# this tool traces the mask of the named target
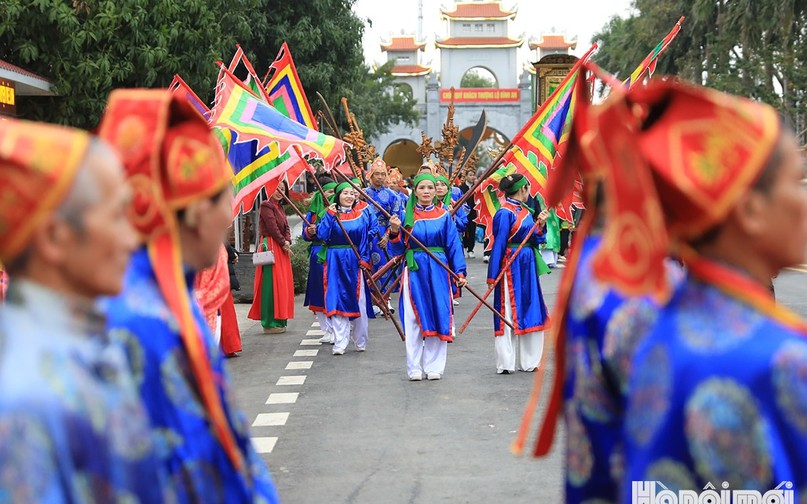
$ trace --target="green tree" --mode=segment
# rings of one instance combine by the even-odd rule
[[[204,99],[212,89],[217,73],[214,62],[231,54],[237,41],[252,39],[255,31],[266,29],[259,19],[257,23],[248,15],[259,7],[262,0],[205,1],[201,0],[44,0],[4,0],[0,20],[0,58],[19,64],[52,80],[56,97],[28,99],[21,103],[20,112],[24,117],[90,128],[97,126],[109,92],[117,87],[163,87],[169,84],[175,73],[180,73]]]
[[[496,88],[496,81],[492,74],[486,70],[476,67],[471,69],[463,75],[460,85],[461,88]]]
[[[625,79],[657,41],[667,33],[679,16],[687,16],[683,29],[666,53],[660,58],[657,73],[675,75],[720,90],[766,102],[776,107],[792,120],[797,131],[802,134],[807,124],[807,71],[802,64],[807,54],[807,0],[780,1],[776,0],[670,0],[663,2],[652,0],[633,0],[634,13],[628,18],[613,17],[593,39],[603,41],[602,48],[595,58],[599,65]]]
[[[23,66],[52,80],[57,96],[24,100],[18,109],[23,117],[89,128],[97,126],[110,90],[120,87],[166,87],[178,72],[203,99],[210,103],[218,70],[215,61],[230,61],[238,42],[244,48],[261,77],[284,41],[288,42],[314,111],[320,108],[317,91],[325,97],[339,119],[343,121],[339,100],[345,95],[367,137],[386,131],[390,125],[400,121],[415,123],[418,118],[413,99],[395,87],[388,66],[373,70],[364,63],[361,44],[365,23],[351,11],[354,0],[118,0],[3,0],[0,21],[0,58]]]

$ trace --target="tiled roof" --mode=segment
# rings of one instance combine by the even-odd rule
[[[430,68],[425,66],[419,65],[400,65],[392,67],[391,74],[401,76],[424,75],[428,74],[431,70]]]
[[[15,73],[49,82],[51,82],[48,79],[39,75],[26,70],[22,68],[0,59],[0,69],[8,70]]]
[[[390,42],[381,44],[381,49],[384,51],[408,51],[421,50],[425,48],[426,42],[417,43],[414,36],[397,36],[392,38]]]
[[[455,19],[503,19],[514,18],[516,14],[516,10],[510,11],[502,9],[500,1],[491,1],[489,2],[460,2],[456,3],[453,11],[440,10],[444,17]]]
[[[437,40],[436,44],[438,48],[446,47],[449,48],[476,47],[520,47],[524,41],[523,39],[512,39],[508,37],[453,37],[441,40]]]
[[[540,40],[530,40],[529,46],[530,50],[535,50],[536,48],[551,49],[556,49],[561,48],[566,49],[570,48],[575,49],[577,42],[576,40],[571,41],[567,41],[564,35],[543,35]]]

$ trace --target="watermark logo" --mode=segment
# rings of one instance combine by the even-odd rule
[[[794,491],[792,481],[783,481],[773,489],[768,491],[763,494],[755,490],[744,490],[730,489],[728,482],[723,482],[722,487],[719,491],[709,482],[700,492],[692,490],[680,490],[676,492],[668,489],[661,481],[632,481],[632,504],[794,504]]]

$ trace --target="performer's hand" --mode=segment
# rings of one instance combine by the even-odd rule
[[[542,226],[546,222],[549,217],[549,213],[548,209],[545,209],[541,211],[537,217],[537,221],[541,223]]]
[[[313,225],[309,225],[306,230],[309,236],[316,236],[317,232],[317,226],[312,224]]]
[[[285,242],[283,246],[282,247],[283,251],[287,252],[285,253],[290,253],[291,251],[291,246],[289,242]]]
[[[388,237],[386,234],[379,239],[378,246],[382,249],[386,248],[388,241]]]
[[[458,287],[463,287],[467,285],[467,279],[465,278],[461,278],[456,282]]]
[[[400,229],[401,223],[401,222],[400,218],[396,215],[392,215],[389,220],[390,229],[390,233],[394,235],[398,233]]]

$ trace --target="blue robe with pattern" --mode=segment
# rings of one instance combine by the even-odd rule
[[[804,502],[807,489],[807,332],[785,324],[717,286],[702,280],[690,273],[678,288],[668,305],[661,310],[655,329],[639,345],[635,354],[628,388],[625,437],[626,441],[625,502],[631,502],[632,481],[659,481],[671,490],[701,490],[709,482],[719,490],[724,480],[734,490],[755,490],[763,493],[788,481],[796,491],[795,502]]]
[[[375,234],[372,239],[371,261],[373,273],[377,271],[388,263],[390,258],[389,244],[383,248],[379,246],[379,240],[386,235],[389,227],[389,220],[374,205],[370,204],[370,208],[377,219],[377,229]],[[370,185],[365,191],[367,195],[380,205],[385,211],[391,215],[397,215],[402,221],[404,212],[405,204],[401,204],[400,198],[396,192],[386,187],[382,187],[377,189]],[[394,272],[390,271],[383,276],[379,281],[379,286],[385,284],[389,278]]]
[[[510,300],[515,336],[544,330],[548,317],[548,313],[541,289],[536,254],[541,254],[538,250],[539,245],[545,242],[545,237],[539,228],[521,250],[505,275],[510,291]],[[535,224],[532,214],[528,208],[521,202],[508,198],[494,216],[492,225],[494,239],[489,262],[487,279],[489,284],[495,281],[503,266]],[[497,286],[494,292],[494,306],[500,313],[504,314],[503,304],[505,283],[503,279]],[[504,334],[504,325],[499,317],[494,314],[494,335],[499,336]]]
[[[566,503],[581,504],[585,502],[618,502],[624,459],[623,433],[625,398],[632,354],[637,344],[653,327],[659,310],[647,297],[625,298],[594,277],[592,269],[592,258],[601,240],[600,236],[590,235],[581,244],[580,257],[568,303],[565,323],[567,364],[564,386],[566,437]]]
[[[190,290],[194,318],[208,353],[222,403],[235,439],[250,472],[249,481],[236,471],[215,435],[196,385],[187,354],[178,331],[178,325],[159,288],[147,251],[143,248],[135,253],[125,279],[123,294],[108,301],[111,335],[126,346],[133,370],[140,384],[140,391],[150,417],[160,456],[175,486],[179,502],[232,503],[275,503],[279,500],[265,464],[252,447],[246,417],[235,405],[220,351]],[[188,270],[185,280],[190,287],[194,285],[194,272]]]
[[[417,271],[407,271],[408,285],[414,312],[424,337],[437,337],[445,341],[452,341],[453,311],[450,276],[441,266],[400,231],[390,242],[394,255],[403,255],[409,249],[413,250],[413,257],[418,266]],[[435,247],[443,249],[431,252],[460,276],[466,276],[466,267],[461,242],[455,225],[448,211],[434,206],[424,207],[417,205],[414,214],[414,223],[411,232],[425,247]],[[404,313],[403,304],[405,300],[402,295],[399,300],[399,313]]]
[[[100,311],[88,301],[80,301],[18,278],[11,284],[6,305],[0,307],[0,503],[171,502],[172,491],[166,474],[156,454],[147,414],[128,364],[124,348],[108,336],[106,322]]]
[[[306,230],[307,226],[303,222],[302,239],[310,243],[309,258],[309,270],[304,301],[304,306],[308,306],[312,312],[324,312],[324,288],[323,265],[318,260],[318,255],[322,245],[322,241],[318,239],[316,235],[310,236]],[[306,213],[306,221],[313,225],[317,225],[317,216],[311,212]]]
[[[350,245],[351,240],[361,257],[361,261],[368,269],[370,265],[371,233],[373,227],[373,214],[357,203],[351,210],[338,209],[338,216],[350,238],[349,242],[337,221],[337,212],[329,208],[317,230],[317,236],[326,246],[326,257],[323,268],[325,303],[325,312],[328,317],[343,316],[352,320],[360,317],[359,294],[362,283],[366,288],[366,279],[360,283],[360,262]],[[367,317],[373,318],[372,303],[368,288],[366,298]]]

